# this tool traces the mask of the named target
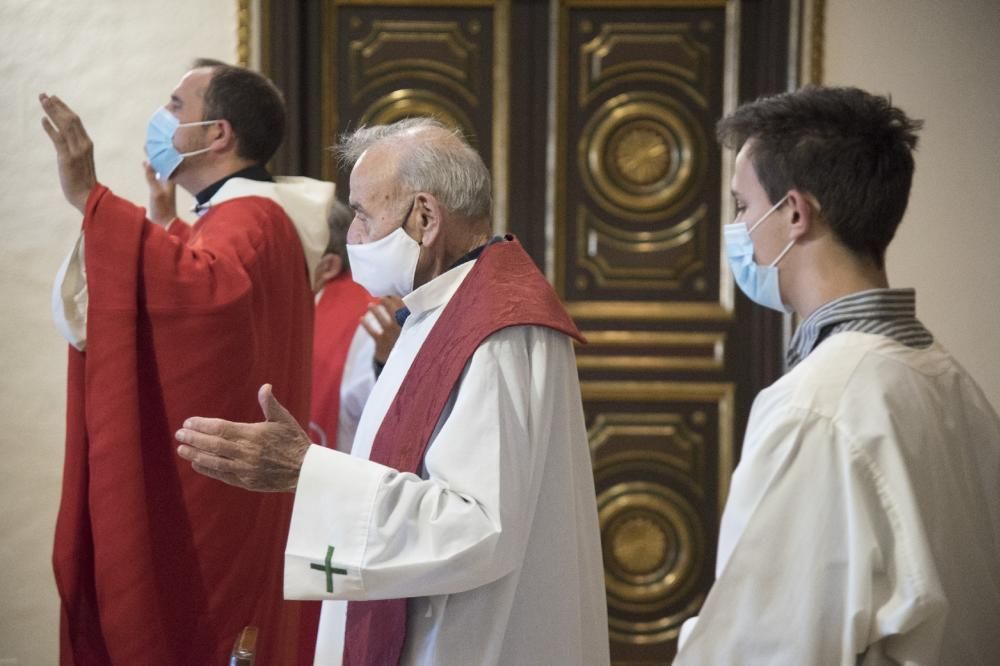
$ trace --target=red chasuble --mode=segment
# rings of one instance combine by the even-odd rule
[[[350,274],[345,271],[326,284],[316,305],[315,313],[310,434],[320,438],[320,443],[335,449],[337,444],[341,383],[347,354],[353,338],[372,298],[364,288],[352,280]]]
[[[530,325],[547,327],[584,341],[555,292],[513,236],[506,236],[506,242],[493,243],[487,246],[448,304],[421,347],[389,408],[372,445],[370,459],[402,472],[418,473],[438,420],[463,370],[477,348],[487,337],[506,327]],[[348,602],[344,657],[345,666],[387,665],[399,662],[406,636],[406,599]]]
[[[273,383],[276,395],[303,424],[308,410],[313,302],[301,245],[288,215],[274,201],[259,197],[237,198],[214,206],[190,232],[176,223],[172,234],[144,219],[144,211],[97,185],[88,199],[83,226],[89,300],[86,353],[70,348],[65,469],[53,558],[61,604],[61,660],[63,664],[225,664],[237,634],[247,625],[259,626],[258,664],[312,663],[312,638],[302,641],[302,623],[314,622],[317,604],[282,600],[283,552],[293,495],[250,493],[199,475],[177,456],[173,435],[187,416],[209,415],[242,422],[260,421],[256,392],[263,382]]]

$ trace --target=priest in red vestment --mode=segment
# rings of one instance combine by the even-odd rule
[[[61,663],[66,664],[224,664],[240,631],[249,624],[259,628],[257,662],[267,664],[311,664],[317,604],[283,600],[281,565],[292,500],[287,494],[249,494],[203,478],[175,456],[172,434],[191,413],[217,412],[242,421],[255,417],[257,386],[270,381],[300,424],[307,424],[313,315],[311,275],[327,241],[326,217],[333,197],[333,185],[305,179],[274,180],[264,167],[280,143],[284,128],[284,105],[279,90],[257,73],[211,61],[198,61],[150,120],[146,148],[152,196],[149,211],[120,198],[96,180],[92,145],[78,117],[59,98],[42,94],[43,127],[55,146],[64,196],[84,215],[80,239],[60,270],[53,302],[56,321],[69,342],[66,458],[53,561],[61,603]],[[173,183],[196,195],[199,219],[192,227],[173,217]]]

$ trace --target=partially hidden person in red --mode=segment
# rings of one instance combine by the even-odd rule
[[[328,240],[326,220],[334,195],[333,184],[301,178],[274,179],[265,167],[284,136],[285,110],[281,93],[261,75],[216,61],[198,60],[148,122],[146,175],[152,192],[148,211],[119,197],[97,180],[92,144],[78,116],[58,97],[41,94],[42,124],[56,150],[61,185],[66,199],[83,214],[81,237],[58,273],[53,301],[55,321],[69,342],[66,458],[53,561],[61,605],[61,663],[66,664],[224,664],[243,626],[259,627],[257,658],[261,664],[311,664],[318,607],[314,602],[283,601],[281,566],[292,501],[288,494],[250,494],[204,479],[174,455],[173,433],[190,413],[216,411],[246,421],[257,414],[257,386],[270,381],[300,424],[308,423],[313,320],[312,276]],[[195,195],[199,219],[192,227],[175,217],[174,184]]]
[[[366,401],[400,331],[400,327],[392,314],[404,305],[397,295],[373,298],[366,289],[352,279],[346,248],[346,236],[354,216],[350,208],[339,201],[334,201],[329,220],[330,240],[317,269],[313,286],[316,296],[313,360],[312,401],[309,431],[317,444],[350,453],[356,428]]]

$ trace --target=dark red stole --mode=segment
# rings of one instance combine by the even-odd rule
[[[487,337],[506,327],[529,325],[548,327],[582,341],[581,335],[550,285],[514,237],[507,235],[506,241],[488,245],[437,321],[414,360],[383,420],[372,446],[369,459],[402,472],[418,473],[435,427],[457,381],[472,355]],[[406,598],[372,601],[353,601],[348,603],[344,658],[345,666],[398,664],[406,637]]]

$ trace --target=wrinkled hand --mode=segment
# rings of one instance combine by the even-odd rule
[[[220,419],[193,417],[188,419],[174,437],[182,443],[177,450],[179,456],[191,462],[194,470],[206,476],[249,490],[267,492],[294,491],[305,454],[310,444],[309,438],[292,416],[276,399],[269,384],[261,386],[258,396],[266,421],[252,424],[231,422]]]
[[[97,181],[93,155],[93,145],[79,118],[60,98],[42,93],[39,97],[42,108],[47,116],[42,118],[42,126],[55,146],[61,186],[65,197],[76,208],[84,214],[86,202],[91,191]]]
[[[368,305],[368,314],[362,317],[361,324],[375,341],[375,347],[374,359],[381,364],[385,363],[400,334],[401,329],[394,316],[396,311],[404,306],[403,300],[395,296],[388,296],[379,298],[379,302]],[[378,325],[374,327],[369,316],[374,318]]]
[[[159,181],[156,176],[156,172],[147,160],[143,162],[146,179],[150,194],[149,205],[147,213],[150,220],[158,225],[166,227],[176,218],[176,184],[172,179],[164,183]]]

